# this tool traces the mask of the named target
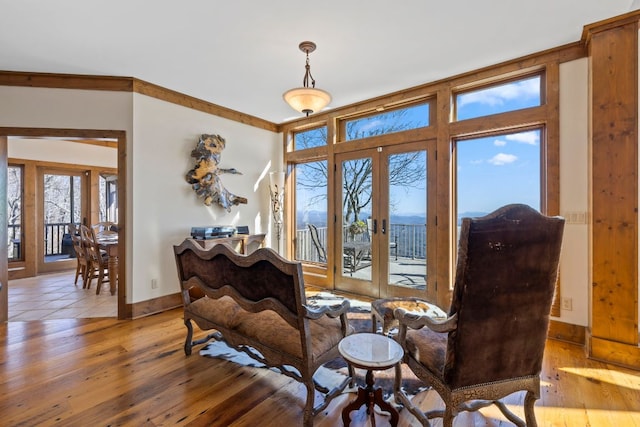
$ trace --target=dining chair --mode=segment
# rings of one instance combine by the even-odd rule
[[[71,236],[72,244],[74,252],[75,253],[77,262],[74,283],[77,284],[78,278],[82,276],[83,282],[83,287],[86,287],[89,261],[85,248],[83,245],[79,229],[74,223],[68,224],[68,229]]]
[[[101,288],[104,283],[108,283],[110,279],[108,269],[108,258],[106,253],[101,250],[94,231],[93,229],[84,225],[80,225],[80,232],[83,245],[89,258],[87,279],[84,287],[89,289],[92,281],[96,277],[98,281],[96,291],[97,296],[100,292]]]
[[[514,204],[503,207],[482,218],[463,218],[460,233],[456,272],[451,306],[447,318],[439,322],[426,315],[396,307],[394,314],[400,325],[397,339],[406,351],[404,361],[416,376],[435,390],[445,403],[445,409],[432,409],[424,412],[413,404],[401,388],[402,371],[398,366],[394,386],[396,398],[425,426],[430,426],[429,418],[443,417],[443,427],[451,427],[455,416],[462,411],[474,411],[492,404],[496,405],[508,420],[519,426],[525,426],[524,421],[508,409],[501,399],[517,391],[525,391],[524,412],[527,426],[536,426],[534,403],[540,396],[540,375],[558,269],[564,224],[564,218],[546,216],[526,205]]]
[[[93,224],[91,227],[97,237],[109,235],[117,234],[118,230],[118,226],[115,222],[107,221],[103,221]]]

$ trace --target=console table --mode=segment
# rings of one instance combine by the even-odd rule
[[[358,409],[365,404],[367,408],[367,414],[372,417],[372,425],[375,425],[375,416],[374,407],[376,403],[381,409],[390,413],[390,420],[391,426],[396,427],[399,420],[398,411],[390,404],[384,400],[381,389],[374,387],[373,370],[385,370],[391,368],[402,360],[404,353],[402,347],[395,341],[387,336],[371,333],[356,333],[343,338],[338,345],[339,352],[349,364],[357,368],[366,369],[366,387],[358,389],[357,398],[343,409],[342,416],[344,426],[350,426],[350,412]]]
[[[237,234],[230,237],[225,237],[203,240],[190,238],[188,239],[196,242],[205,249],[208,249],[215,245],[222,243],[228,243],[238,252],[246,255],[251,253],[260,247],[264,247],[265,234]]]

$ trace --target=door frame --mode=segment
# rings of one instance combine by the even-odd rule
[[[0,173],[6,173],[8,162],[8,137],[58,137],[94,139],[99,138],[112,138],[117,140],[118,152],[117,166],[118,184],[118,207],[120,214],[118,219],[119,225],[119,241],[123,242],[119,247],[118,282],[117,293],[118,319],[128,319],[132,317],[132,307],[126,303],[126,293],[127,285],[126,274],[127,260],[126,245],[128,233],[126,224],[127,214],[127,208],[126,189],[127,185],[126,156],[127,146],[126,131],[122,130],[63,129],[59,128],[33,128],[11,127],[0,127]],[[8,318],[8,287],[7,282],[8,274],[7,251],[5,245],[0,245],[0,282],[3,286],[0,290],[0,322],[6,322]],[[0,188],[0,238],[7,239],[6,196],[6,184]]]
[[[431,138],[417,141],[389,144],[366,148],[360,147],[352,151],[343,151],[334,154],[335,172],[334,176],[336,189],[334,203],[335,210],[334,245],[335,272],[334,277],[334,289],[365,295],[376,298],[399,297],[420,297],[433,301],[437,291],[436,286],[437,249],[436,240],[437,226],[435,201],[437,192],[436,171],[436,140]],[[395,286],[388,283],[389,263],[381,260],[388,260],[390,252],[389,241],[389,234],[371,235],[371,247],[372,269],[370,281],[356,279],[346,276],[341,272],[343,251],[342,238],[342,227],[338,220],[342,221],[342,161],[370,157],[372,161],[372,193],[378,195],[378,199],[373,201],[371,214],[374,219],[378,219],[378,230],[384,218],[390,226],[388,176],[388,159],[389,155],[424,150],[427,156],[426,195],[427,204],[426,209],[427,242],[426,255],[426,271],[432,273],[426,275],[426,289],[422,291],[400,286]]]

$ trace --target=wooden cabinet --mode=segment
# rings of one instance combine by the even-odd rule
[[[265,234],[238,234],[231,237],[226,237],[204,240],[188,238],[196,242],[205,249],[209,249],[215,245],[222,243],[228,243],[238,252],[246,255],[251,253],[257,249],[264,246]]]

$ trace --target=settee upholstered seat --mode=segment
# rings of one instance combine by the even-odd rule
[[[302,358],[302,350],[300,344],[300,332],[282,319],[276,312],[269,310],[256,313],[252,313],[241,308],[231,297],[225,296],[219,299],[213,305],[210,298],[205,296],[191,304],[193,315],[199,316],[211,322],[220,324],[248,338],[259,340],[265,345],[278,349],[296,358]],[[317,319],[310,319],[311,344],[313,360],[322,359],[322,356],[338,345],[339,341],[343,337],[340,319],[324,316]],[[349,326],[348,333],[353,333],[353,328]]]

